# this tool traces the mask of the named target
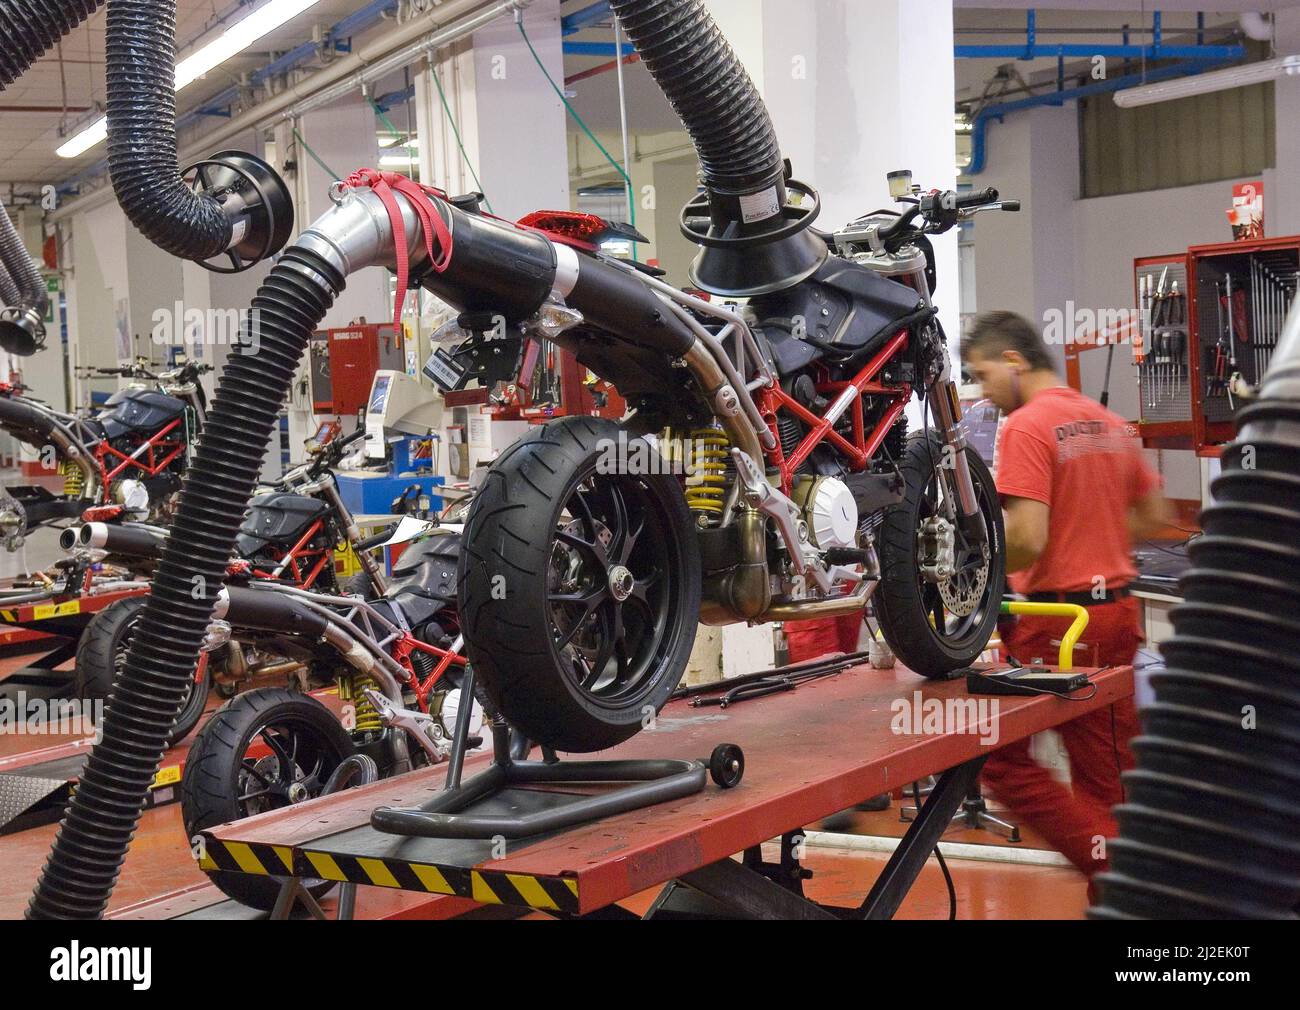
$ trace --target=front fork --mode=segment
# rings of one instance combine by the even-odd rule
[[[940,375],[930,387],[929,397],[936,423],[945,447],[945,458],[938,467],[939,479],[945,482],[946,498],[957,503],[956,521],[970,546],[981,547],[988,542],[988,531],[975,487],[966,453],[967,445],[964,432],[960,426],[961,412],[956,383]]]

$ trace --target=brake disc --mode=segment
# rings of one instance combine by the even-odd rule
[[[976,570],[972,581],[968,568],[958,571],[952,576],[939,582],[938,587],[945,607],[956,616],[965,617],[973,613],[981,600],[988,580],[990,553],[989,547],[986,543],[982,548],[982,561]]]

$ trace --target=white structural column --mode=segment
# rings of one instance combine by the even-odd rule
[[[298,130],[316,158],[298,143],[296,154],[298,186],[295,224],[300,233],[330,208],[329,191],[336,174],[344,178],[358,168],[376,166],[379,159],[376,115],[369,101],[358,92],[303,115],[299,121]],[[378,323],[391,319],[391,301],[386,273],[379,269],[369,269],[347,278],[347,285],[326,316],[323,325],[327,327],[345,326],[363,316],[367,322]],[[317,162],[317,158],[333,171],[329,173]]]
[[[421,180],[456,194],[480,189],[469,169],[471,165],[496,215],[513,220],[537,209],[566,209],[570,206],[564,106],[545,79],[512,18],[503,16],[441,56],[435,68],[420,72],[415,87],[420,139]],[[562,89],[564,73],[561,45],[559,0],[535,0],[523,13],[528,36],[551,77]],[[461,136],[459,144],[432,78],[435,71]]]
[[[975,187],[995,186],[1004,198],[1021,200],[1022,210],[1017,214],[984,214],[974,221],[976,304],[979,311],[1005,310],[1020,313],[1040,329],[1064,314],[1076,297],[1075,212],[1079,184],[1078,113],[1075,103],[1064,106],[1030,109],[989,125],[986,170],[970,180]],[[1116,275],[1121,295],[1128,272],[1121,264],[1097,264]],[[1051,347],[1059,366],[1064,364],[1063,347]],[[1110,305],[1080,305],[1080,309],[1101,309]],[[1120,301],[1115,307],[1126,307],[1130,302]]]
[[[817,227],[832,230],[867,212],[891,205],[886,177],[890,171],[908,169],[924,188],[951,189],[956,184],[954,117],[953,15],[950,0],[727,0],[707,0],[710,9],[760,89],[772,115],[784,154],[792,161],[794,177],[818,188],[824,206]],[[955,232],[936,241],[941,319],[954,347],[958,330],[957,241]]]
[[[1275,170],[1272,174],[1273,186],[1265,190],[1265,227],[1269,237],[1300,234],[1300,76],[1284,76],[1278,79],[1275,89],[1276,151]],[[1276,47],[1279,55],[1300,54],[1300,7],[1276,11]]]

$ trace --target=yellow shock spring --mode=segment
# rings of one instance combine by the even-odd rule
[[[726,462],[729,457],[730,441],[720,428],[694,429],[690,434],[690,469],[685,488],[685,498],[690,509],[696,513],[717,515],[723,511],[727,485]]]
[[[363,693],[363,689],[368,687],[377,690],[377,685],[371,676],[354,672],[337,677],[338,693],[340,700],[353,703],[355,714],[354,731],[363,733],[380,731],[383,727],[380,716]]]
[[[63,486],[64,494],[69,497],[79,497],[84,485],[84,474],[82,469],[68,460],[60,460],[59,469],[64,481]]]

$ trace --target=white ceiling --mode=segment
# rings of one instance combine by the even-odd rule
[[[0,94],[0,130],[6,142],[0,146],[0,182],[58,183],[105,157],[104,144],[71,161],[55,157],[54,151],[66,137],[59,132],[62,123],[74,134],[81,123],[100,114],[105,100],[104,59],[105,9],[101,9],[62,41],[61,50],[52,50]],[[254,48],[229,61],[183,91],[177,100],[180,110],[190,109],[238,80],[239,75],[267,63],[273,52],[285,51],[311,38],[314,25],[327,26],[364,5],[367,0],[320,0],[313,7],[260,40]],[[223,31],[225,22],[248,6],[233,0],[177,0],[178,57],[185,56],[195,44],[205,43]],[[34,106],[48,111],[19,111],[14,108]],[[100,112],[75,111],[95,107]]]
[[[104,100],[104,14],[103,9],[63,41],[61,67],[58,52],[51,52],[0,95],[0,182],[61,183],[104,157],[103,145],[74,160],[57,159],[53,151],[62,142],[61,123],[72,131],[96,113],[73,110],[101,107]],[[1006,27],[1006,40],[1023,39],[1024,8],[1038,8],[1040,34],[1055,26],[1115,27],[1143,23],[1142,4],[1133,0],[1005,0],[994,10],[987,0],[955,0],[958,27]],[[311,38],[316,27],[325,27],[364,5],[367,0],[321,0],[311,9],[259,42],[255,49],[233,59],[181,93],[178,104],[181,111],[195,107],[277,54]],[[626,67],[630,125],[635,133],[651,133],[678,128],[677,120],[641,65]],[[236,0],[178,0],[178,35],[181,56],[195,44],[205,42],[222,29],[220,20],[241,10]],[[618,129],[618,101],[615,74],[608,73],[571,84],[574,105],[595,130]],[[1156,7],[1165,12],[1165,32],[1170,36],[1193,25],[1199,4],[1191,0],[1150,0],[1145,17]],[[958,62],[958,97],[969,97],[1002,61],[966,60]],[[607,58],[569,56],[565,61],[567,76],[611,61]],[[612,27],[599,26],[569,38],[574,40],[613,41]],[[1300,1],[1250,0],[1249,9],[1266,10],[1300,6]],[[1001,42],[1001,35],[959,35],[959,42]],[[562,0],[564,14],[588,6],[593,0]],[[1232,23],[1235,13],[1210,13],[1210,25]],[[1019,65],[1026,77],[1051,61]],[[18,107],[36,106],[48,111],[16,111]]]

